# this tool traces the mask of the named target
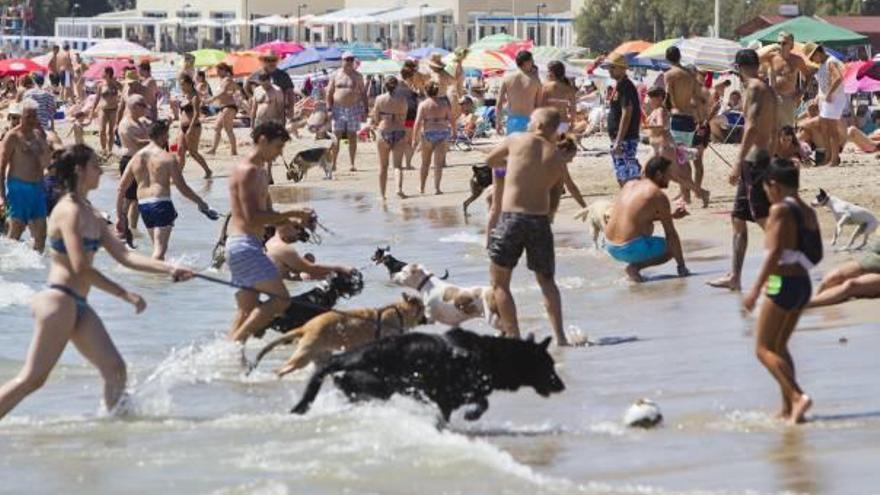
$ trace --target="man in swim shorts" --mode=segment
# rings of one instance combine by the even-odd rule
[[[632,82],[627,76],[628,64],[624,55],[613,53],[608,57],[603,65],[608,70],[611,77],[617,82],[611,93],[607,125],[609,136],[612,142],[611,147],[611,152],[616,178],[621,187],[627,182],[638,178],[641,174],[641,167],[636,157],[639,138],[639,131],[641,119],[640,101],[637,90]]]
[[[126,100],[126,108],[117,128],[121,145],[121,156],[119,162],[119,174],[123,175],[129,162],[135,154],[150,142],[149,135],[149,126],[143,121],[148,111],[148,106],[144,97],[140,95],[131,95]],[[125,200],[122,211],[127,213],[127,225],[129,229],[136,230],[139,217],[137,205],[137,183],[133,182],[125,192]]]
[[[355,160],[357,149],[357,134],[369,108],[367,94],[363,76],[354,67],[355,57],[350,51],[342,54],[343,66],[331,76],[326,94],[327,108],[332,116],[332,130],[336,138],[332,144],[333,167],[335,171],[342,139],[347,139],[350,159],[350,171],[356,171]]]
[[[149,144],[135,153],[119,182],[116,201],[117,211],[117,230],[124,233],[128,226],[124,207],[127,191],[132,183],[136,183],[137,202],[140,215],[150,236],[153,246],[152,258],[159,260],[164,260],[177,212],[171,199],[170,190],[172,181],[182,195],[195,203],[200,211],[211,219],[216,220],[219,216],[208,204],[187,185],[175,155],[167,152],[169,126],[167,121],[161,120],[152,124],[149,131]]]
[[[276,315],[283,313],[289,304],[289,293],[276,266],[267,255],[263,243],[266,227],[286,224],[291,218],[297,218],[309,225],[317,219],[311,209],[293,209],[283,212],[275,212],[271,205],[268,188],[269,180],[264,164],[273,161],[282,153],[284,146],[291,137],[281,124],[274,122],[267,122],[256,127],[251,134],[255,146],[246,159],[235,166],[231,171],[229,182],[231,212],[226,243],[226,252],[232,283],[271,295],[267,301],[261,303],[258,294],[252,290],[239,290],[236,294],[237,311],[229,335],[230,339],[243,343],[255,332],[266,327]]]
[[[494,169],[507,166],[506,186],[501,199],[501,214],[497,225],[490,234],[488,250],[491,261],[490,271],[491,283],[500,318],[500,325],[505,334],[511,337],[519,337],[520,333],[514,300],[510,288],[512,272],[525,250],[528,268],[535,273],[558,345],[569,345],[563,330],[561,297],[554,279],[555,271],[554,241],[550,223],[550,190],[563,179],[567,163],[574,159],[575,150],[561,151],[557,146],[557,131],[561,118],[559,112],[552,108],[540,108],[531,114],[530,132],[507,136],[487,157],[487,164]]]
[[[12,239],[19,240],[25,228],[28,227],[33,243],[33,249],[41,253],[44,249],[46,236],[47,199],[42,182],[45,168],[49,165],[51,157],[51,149],[38,119],[38,103],[30,99],[25,99],[21,106],[21,120],[19,126],[10,130],[3,139],[0,152],[0,209],[5,208],[7,220],[7,236]]]
[[[730,183],[737,186],[732,214],[733,250],[731,271],[722,278],[708,282],[709,286],[740,291],[742,267],[748,242],[747,222],[754,222],[763,228],[769,215],[770,204],[762,185],[762,177],[770,161],[770,153],[777,140],[777,94],[763,80],[758,77],[759,61],[757,53],[750,49],[739,50],[736,56],[736,67],[744,88],[744,130],[738,157],[729,179]]]
[[[633,282],[644,282],[640,271],[645,268],[662,264],[674,258],[677,264],[677,272],[680,277],[689,275],[684,259],[680,240],[672,220],[684,217],[687,213],[682,207],[672,212],[668,196],[661,190],[667,188],[670,180],[669,176],[670,160],[661,156],[653,156],[646,165],[644,177],[627,182],[621,189],[611,207],[612,212],[605,228],[606,250],[611,257],[627,264],[626,274]],[[665,237],[652,236],[655,222],[660,222],[664,230]]]
[[[671,67],[663,75],[667,93],[667,100],[671,107],[670,130],[675,142],[686,147],[693,147],[697,144],[694,140],[699,124],[704,124],[706,119],[702,111],[705,104],[705,96],[702,91],[701,85],[694,72],[681,66],[681,54],[679,48],[671,45],[666,51],[666,58]]]

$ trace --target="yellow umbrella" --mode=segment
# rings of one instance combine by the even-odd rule
[[[500,51],[494,50],[487,50],[476,49],[470,51],[461,63],[464,68],[476,69],[481,71],[494,70],[506,71],[515,67],[514,61],[506,54]],[[446,63],[453,63],[454,54],[448,54],[445,60]]]

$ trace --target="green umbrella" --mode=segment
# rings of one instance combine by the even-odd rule
[[[400,71],[402,63],[397,61],[386,59],[378,59],[380,60],[366,61],[360,64],[358,71],[365,75],[381,75],[394,74]]]
[[[523,41],[507,33],[498,33],[492,35],[486,36],[470,46],[470,49],[488,49],[497,50],[506,45],[515,42]]]
[[[223,61],[227,55],[227,53],[223,51],[215,49],[201,49],[189,52],[189,53],[195,57],[195,67],[204,67],[217,65]]]
[[[665,60],[665,53],[668,48],[675,45],[679,45],[683,40],[682,38],[671,38],[654,43],[652,46],[638,54],[638,58],[657,60]]]
[[[800,16],[765,28],[740,39],[741,44],[748,45],[754,41],[758,41],[764,44],[776,42],[779,32],[784,31],[793,35],[795,41],[803,43],[813,42],[837,48],[854,45],[868,44],[868,38],[861,34],[812,17]]]

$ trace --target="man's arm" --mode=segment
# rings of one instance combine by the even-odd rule
[[[569,171],[567,167],[567,163],[563,163],[563,182],[567,191],[571,194],[572,198],[576,201],[581,208],[586,208],[587,205],[578,187],[571,177]]]
[[[328,265],[313,263],[299,256],[296,250],[291,246],[285,246],[284,251],[281,257],[281,261],[289,272],[302,273],[306,273],[311,279],[321,279],[325,278],[333,273],[343,273],[347,274],[354,270],[350,267],[332,265]]]
[[[332,112],[333,107],[334,103],[335,83],[335,74],[330,77],[328,85],[326,89],[326,97],[327,111]]]
[[[664,193],[658,192],[655,200],[657,204],[657,220],[660,221],[664,231],[668,249],[676,261],[679,275],[687,275],[687,270],[683,255],[680,239],[674,225],[669,199]]]
[[[493,168],[503,168],[507,166],[507,159],[509,152],[508,140],[506,139],[498,144],[486,157],[487,165]]]
[[[495,107],[496,111],[495,115],[496,123],[496,129],[500,131],[502,123],[503,109],[507,99],[507,77],[502,82],[497,98]]]
[[[5,184],[15,140],[17,140],[16,134],[10,130],[6,135],[0,145],[0,206],[4,205],[6,201],[6,191]]]
[[[291,218],[296,218],[308,222],[313,214],[312,210],[307,208],[299,209],[292,209],[285,212],[276,212],[259,203],[258,199],[260,195],[258,189],[260,182],[257,169],[252,168],[244,172],[244,177],[237,183],[238,195],[242,204],[242,217],[247,224],[254,225],[275,225],[286,222]]]
[[[758,104],[758,92],[752,84],[749,84],[746,90],[745,100],[749,103],[745,109],[743,134],[737,160],[731,173],[730,180],[731,184],[735,184],[742,173],[742,165],[747,155],[751,149],[755,141],[755,123],[758,118],[760,110]]]
[[[363,107],[365,111],[369,109],[369,98],[363,76],[359,74],[357,79],[359,84]]]

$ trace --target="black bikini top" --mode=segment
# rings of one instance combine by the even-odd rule
[[[823,247],[820,231],[807,228],[802,210],[799,204],[793,198],[785,198],[784,202],[793,214],[797,223],[798,237],[798,250],[802,252],[813,265],[817,265],[823,258]]]

